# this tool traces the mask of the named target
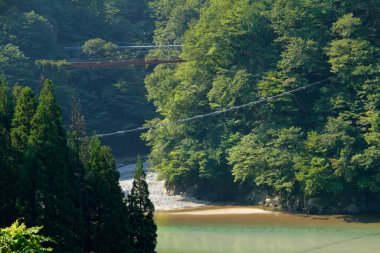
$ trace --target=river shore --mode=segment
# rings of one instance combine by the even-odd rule
[[[168,194],[164,186],[164,181],[158,180],[158,173],[154,172],[147,171],[146,179],[149,189],[150,194],[150,198],[155,206],[156,211],[166,211],[184,209],[193,208],[197,208],[205,206],[209,204],[209,202],[200,200],[189,196],[181,195],[172,195]],[[119,182],[121,187],[126,195],[127,195],[132,187],[134,171],[135,171],[135,165],[133,164],[124,166],[120,166],[118,170],[120,174],[120,178]],[[148,166],[147,164],[144,164],[144,169],[147,170]]]
[[[220,215],[237,215],[258,214],[272,214],[276,213],[275,211],[265,210],[257,207],[245,206],[206,206],[208,207],[186,210],[181,210],[177,212],[171,212],[172,215],[194,215],[199,216]]]
[[[156,211],[171,211],[171,214],[176,215],[193,215],[197,216],[220,215],[258,214],[271,214],[275,213],[274,211],[266,210],[259,207],[227,205],[223,204],[219,205],[214,205],[209,202],[196,199],[196,198],[183,195],[170,195],[165,189],[164,182],[157,179],[159,173],[147,171],[147,175],[146,180],[148,184],[151,199],[155,207]],[[120,174],[120,180],[119,182],[126,196],[132,187],[133,180],[133,176],[135,168],[135,164],[129,164],[131,165],[122,166],[118,169]],[[144,164],[144,168],[148,168],[148,164]]]

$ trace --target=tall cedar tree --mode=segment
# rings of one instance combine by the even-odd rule
[[[37,106],[37,102],[33,93],[30,87],[26,87],[22,88],[18,86],[14,90],[15,105],[15,109],[14,114],[12,119],[11,138],[12,147],[16,150],[20,152],[25,152],[27,148],[31,127],[31,122],[34,115],[36,111]]]
[[[78,203],[79,210],[82,224],[78,224],[81,229],[79,234],[78,234],[80,242],[81,248],[85,250],[85,234],[87,234],[86,229],[84,222],[85,218],[84,217],[85,212],[83,204],[85,200],[85,171],[84,167],[86,162],[87,156],[82,157],[82,155],[87,153],[88,146],[89,138],[87,137],[84,117],[83,117],[81,113],[80,102],[78,98],[74,95],[71,113],[71,120],[70,129],[68,132],[68,146],[72,154],[74,164],[75,172],[76,177],[75,178],[76,191]]]
[[[84,118],[80,114],[79,101],[74,105],[70,138],[67,142],[61,119],[61,114],[57,105],[53,91],[53,85],[51,81],[46,81],[41,92],[38,105],[30,88],[15,87],[13,94],[16,101],[13,119],[13,102],[5,81],[1,80],[0,92],[1,98],[0,110],[1,134],[0,156],[1,162],[1,196],[0,211],[2,225],[8,225],[17,218],[24,217],[26,222],[31,225],[41,225],[45,227],[43,233],[53,238],[57,242],[54,246],[56,252],[133,252],[131,225],[127,204],[118,182],[119,178],[110,148],[102,146],[98,138],[89,139],[86,135]],[[146,229],[139,226],[140,231]],[[18,190],[15,181],[19,186]]]
[[[130,219],[132,226],[132,238],[133,246],[136,252],[147,253],[151,253],[155,252],[155,248],[157,243],[157,233],[156,235],[157,228],[153,218],[154,212],[154,206],[149,197],[149,193],[148,186],[145,180],[146,176],[143,168],[143,164],[139,156],[137,157],[135,174],[132,188],[131,193],[128,197],[128,204]]]
[[[14,171],[12,168],[12,162],[10,158],[12,157],[12,151],[10,145],[10,141],[9,132],[12,114],[12,101],[5,78],[0,76],[0,226],[9,225],[14,218],[15,212],[15,201],[14,176]]]
[[[76,252],[78,249],[77,237],[78,229],[76,224],[80,223],[80,216],[76,205],[75,182],[74,168],[67,145],[66,137],[62,122],[60,109],[57,104],[53,89],[53,83],[48,79],[44,84],[39,97],[39,103],[36,112],[31,121],[31,129],[26,154],[24,170],[24,196],[25,208],[23,214],[27,222],[33,225],[44,225],[44,234],[54,237],[58,245],[57,251],[65,251]]]
[[[86,185],[83,207],[86,231],[84,243],[86,252],[100,252],[104,253],[123,252],[131,252],[130,236],[130,224],[128,220],[128,211],[123,192],[119,185],[119,174],[116,168],[114,160],[111,151],[109,147],[102,146],[99,139],[94,137],[89,141],[87,159],[85,163],[85,187]]]
[[[17,195],[16,200],[18,213],[24,214],[23,209],[26,207],[25,198],[20,196],[25,196],[24,194],[28,189],[28,179],[24,173],[24,155],[26,150],[27,150],[31,127],[31,122],[37,107],[37,102],[32,90],[28,87],[21,88],[21,87],[16,85],[13,91],[13,95],[15,102],[15,108],[13,117],[11,123],[10,138],[12,147],[14,152],[13,159],[16,177],[14,183],[16,187]]]

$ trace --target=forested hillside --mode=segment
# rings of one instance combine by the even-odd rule
[[[63,125],[60,108],[57,104],[53,83],[46,79],[37,100],[30,87],[14,86],[12,94],[5,79],[1,76],[0,81],[0,228],[11,225],[15,220],[20,219],[29,226],[41,226],[41,228],[22,233],[14,238],[19,230],[14,227],[11,231],[0,229],[0,252],[46,252],[34,248],[38,247],[37,241],[22,239],[23,236],[30,236],[39,231],[52,239],[47,241],[40,236],[39,240],[45,246],[53,247],[55,252],[155,252],[156,240],[156,227],[153,220],[154,207],[150,200],[142,167],[137,170],[134,185],[135,190],[130,193],[127,200],[119,184],[119,175],[110,148],[102,145],[98,137],[87,137],[84,120],[77,103],[72,110],[72,120],[70,130],[67,135]],[[28,246],[27,242],[33,245]]]
[[[253,191],[257,201],[266,197],[278,197],[281,207],[297,210],[334,212],[380,210],[380,35],[379,0],[358,1],[350,0],[331,1],[327,0],[218,0],[198,1],[176,0],[163,1],[155,0],[152,4],[156,25],[154,39],[157,44],[182,43],[182,51],[179,56],[187,62],[179,65],[159,65],[146,79],[149,100],[153,102],[162,117],[151,122],[165,125],[148,131],[144,136],[151,148],[150,162],[167,182],[168,186],[179,191],[185,191],[208,198],[234,199]],[[167,122],[225,109],[278,94],[311,84],[322,82],[303,90],[261,104],[187,122],[166,125]],[[151,56],[177,54],[157,50]]]
[[[103,69],[73,70],[46,66],[43,61],[36,65],[36,61],[41,59],[48,60],[71,59],[82,60],[108,58],[134,57],[136,53],[118,49],[116,45],[150,42],[153,25],[147,1],[122,0],[85,0],[77,1],[45,0],[17,1],[2,0],[0,7],[0,72],[6,75],[11,86],[17,81],[20,85],[29,85],[37,93],[41,88],[41,83],[45,77],[52,79],[57,83],[57,91],[59,103],[63,106],[63,114],[65,122],[69,122],[70,109],[74,96],[78,97],[81,101],[83,113],[87,119],[88,126],[90,131],[105,132],[140,125],[146,120],[153,117],[154,109],[145,99],[145,90],[143,82],[146,72],[145,67],[132,67],[120,69]],[[144,57],[145,52],[137,52],[140,57]],[[80,47],[76,49],[66,49],[70,47]]]
[[[255,0],[156,0],[134,1],[108,0],[60,1],[56,0],[4,1],[0,1],[0,72],[4,72],[11,84],[31,85],[34,91],[40,91],[44,77],[53,78],[57,84],[58,102],[62,105],[65,122],[68,124],[73,95],[80,100],[90,131],[106,132],[139,126],[149,119],[147,125],[162,124],[143,134],[143,138],[151,148],[149,162],[166,181],[169,188],[211,199],[243,199],[249,196],[255,200],[277,199],[281,207],[302,211],[335,212],[380,210],[380,31],[380,2],[376,0]],[[54,59],[122,59],[129,58],[165,59],[179,58],[186,62],[179,64],[164,64],[146,68],[137,66],[120,69],[103,69],[77,70],[64,68],[64,62],[50,63]],[[147,43],[153,40],[156,45],[180,44],[182,50],[158,49],[149,52],[121,50],[118,45]],[[290,92],[266,102],[190,121],[170,123],[195,116],[226,109],[285,93]]]
[[[146,1],[115,1],[93,0],[87,1],[34,0],[30,1],[0,1],[0,227],[7,226],[19,218],[29,226],[43,226],[40,232],[54,240],[43,246],[51,246],[55,252],[155,252],[156,240],[156,229],[153,219],[154,208],[145,191],[135,192],[129,195],[129,204],[119,184],[119,174],[110,148],[102,145],[97,137],[87,137],[86,133],[113,131],[122,128],[137,126],[153,116],[154,108],[146,100],[144,82],[146,71],[145,67],[134,67],[119,69],[96,69],[74,70],[51,65],[49,60],[62,59],[89,60],[103,58],[117,59],[137,56],[125,50],[119,50],[118,45],[150,42],[153,25]],[[10,239],[1,230],[0,248],[8,252],[3,242]],[[140,189],[145,180],[140,176],[135,186]],[[21,238],[15,247],[21,251]],[[145,52],[138,52],[138,57],[144,57]],[[55,85],[46,78],[54,79]],[[38,252],[28,248],[28,252]],[[136,205],[136,199],[142,200]]]

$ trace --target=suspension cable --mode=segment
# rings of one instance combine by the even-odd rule
[[[106,137],[118,135],[122,135],[128,133],[143,131],[153,129],[158,127],[165,126],[177,123],[182,123],[194,120],[203,118],[217,115],[232,111],[238,110],[242,108],[248,107],[259,104],[269,101],[291,94],[295,93],[299,91],[304,90],[322,83],[330,79],[327,78],[295,89],[280,93],[279,94],[267,97],[254,101],[244,104],[224,109],[219,110],[204,114],[197,115],[192,117],[180,119],[178,120],[160,123],[150,126],[142,126],[137,128],[125,130],[116,131],[111,133],[98,134],[94,135],[101,138]]]

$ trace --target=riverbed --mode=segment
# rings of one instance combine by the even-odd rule
[[[290,214],[261,209],[260,207],[214,206],[206,207],[188,210],[178,210],[166,212],[157,212],[155,217],[158,228],[158,240],[157,253],[163,253],[298,253],[380,253],[380,216],[317,216],[298,214]]]

